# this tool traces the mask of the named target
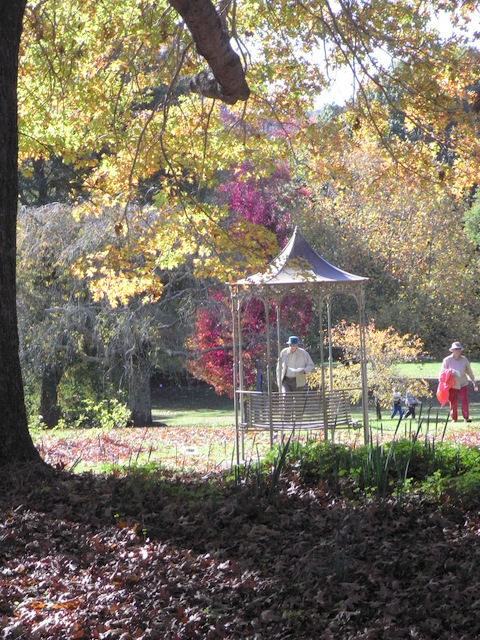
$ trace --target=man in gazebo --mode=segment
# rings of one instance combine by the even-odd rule
[[[308,352],[299,346],[299,338],[296,336],[290,336],[287,342],[287,346],[280,353],[277,364],[277,381],[279,389],[285,394],[297,391],[302,391],[306,383],[306,373],[314,368],[314,364]],[[297,424],[301,423],[303,411],[302,412],[303,402],[297,403],[296,398],[293,402],[286,399],[284,407],[284,421],[289,422],[292,420]]]
[[[287,346],[281,352],[277,364],[277,381],[279,390],[285,393],[302,390],[306,383],[306,373],[314,368],[314,364],[308,352],[299,346],[299,338],[296,336],[290,336],[287,342]]]

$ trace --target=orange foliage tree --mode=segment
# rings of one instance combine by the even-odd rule
[[[404,395],[408,389],[417,396],[427,398],[431,396],[428,384],[423,378],[413,380],[401,377],[394,366],[403,362],[415,362],[424,354],[422,342],[419,337],[407,334],[400,336],[392,327],[382,330],[377,329],[373,318],[366,328],[366,343],[367,377],[369,391],[374,401],[384,407],[390,406],[393,392],[397,390]],[[333,370],[334,388],[345,388],[353,390],[351,395],[352,401],[357,402],[361,396],[360,336],[358,325],[342,321],[333,327],[331,333],[332,345],[342,350],[342,355]],[[321,383],[321,371],[317,368],[307,375],[309,384],[318,387]]]

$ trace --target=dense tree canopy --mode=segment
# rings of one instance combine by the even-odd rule
[[[211,205],[206,195],[232,165],[248,159],[257,177],[270,173],[280,157],[290,163],[293,171],[310,186],[333,182],[339,192],[358,180],[354,167],[345,165],[345,157],[360,156],[366,148],[379,158],[364,186],[382,184],[385,193],[391,184],[415,180],[418,188],[428,187],[437,200],[447,193],[461,194],[476,182],[478,143],[476,132],[478,78],[467,34],[460,29],[474,14],[473,4],[453,2],[442,3],[442,15],[458,23],[457,35],[444,38],[430,22],[440,10],[435,3],[416,2],[405,4],[382,0],[367,3],[293,2],[271,3],[223,3],[220,16],[243,59],[251,92],[249,101],[231,106],[200,99],[189,91],[190,81],[205,65],[191,44],[191,36],[168,3],[57,2],[53,0],[27,8],[21,70],[20,99],[22,157],[60,155],[63,160],[88,169],[84,185],[90,197],[84,208],[89,214],[114,203],[121,206],[116,232],[125,236],[141,214],[136,206],[140,185],[150,184],[149,199],[154,200],[159,214],[143,244],[133,249],[149,257],[150,274],[158,264],[173,268],[187,254],[196,254],[197,275],[222,275],[266,260],[254,238],[260,231],[246,226],[229,235],[230,221],[221,208]],[[326,121],[311,116],[316,100],[331,83],[337,68],[347,65],[355,75],[357,90],[353,100]],[[203,1],[196,6],[210,15],[211,4]],[[191,3],[171,3],[183,14]],[[246,242],[234,242],[239,233],[246,236]],[[162,247],[161,257],[152,252],[152,247]]]
[[[109,400],[124,398],[135,424],[143,425],[152,423],[150,388],[151,376],[156,370],[166,376],[174,376],[185,364],[184,340],[190,327],[189,320],[202,295],[201,288],[195,286],[188,267],[158,274],[163,286],[162,299],[153,305],[140,294],[129,298],[126,304],[111,305],[106,299],[93,300],[91,278],[78,267],[72,273],[71,264],[82,264],[78,257],[85,253],[94,253],[101,256],[112,241],[112,212],[104,211],[102,216],[78,220],[71,206],[54,204],[41,207],[20,209],[18,225],[18,300],[22,366],[26,380],[27,399],[31,416],[41,415],[41,422],[52,428],[56,425],[61,412],[74,402]]]

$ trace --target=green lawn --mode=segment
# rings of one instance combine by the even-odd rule
[[[162,423],[168,426],[213,427],[228,426],[234,424],[234,411],[233,400],[225,396],[218,396],[212,388],[198,387],[185,388],[181,387],[168,387],[157,391],[154,395],[152,416],[155,423]]]
[[[227,397],[218,397],[211,388],[166,388],[155,393],[153,399],[153,425],[144,428],[59,430],[32,430],[32,436],[44,459],[53,465],[64,464],[68,469],[101,471],[116,467],[150,464],[161,464],[169,468],[209,471],[213,469],[228,467],[233,463],[235,452],[235,419],[232,400]],[[420,428],[419,438],[428,434],[436,439],[442,437],[448,415],[448,406],[440,407],[436,398],[424,400],[421,413],[417,411],[417,419],[401,421],[400,426],[397,419],[390,419],[390,409],[382,410],[382,420],[377,420],[374,409],[369,410],[370,431],[373,442],[389,440],[395,435],[400,438],[409,437]],[[476,443],[478,428],[480,424],[480,394],[472,391],[470,406],[472,423],[465,424],[462,420],[455,425],[448,421],[445,434],[447,439]],[[270,447],[268,432],[252,432],[245,434],[245,454],[247,459],[255,459],[259,455],[263,456]],[[363,429],[353,431],[342,430],[336,431],[335,442],[363,442]],[[362,423],[363,418],[360,406],[351,409],[352,418]],[[300,437],[308,437],[305,431]]]
[[[396,365],[396,369],[400,375],[413,378],[426,378],[437,379],[438,377],[442,362],[435,362],[407,363],[401,363]],[[480,379],[480,363],[471,361],[471,363],[474,374]]]
[[[395,368],[399,375],[411,378],[438,378],[438,377],[442,362],[422,362],[420,363],[401,363],[395,366]]]

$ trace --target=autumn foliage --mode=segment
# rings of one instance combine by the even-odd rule
[[[457,497],[447,488],[435,498],[412,494],[401,500],[363,500],[357,495],[348,499],[327,480],[303,484],[292,468],[285,471],[272,495],[270,475],[258,484],[225,482],[223,474],[212,475],[203,464],[196,475],[181,465],[175,473],[160,466],[147,472],[130,470],[129,474],[72,474],[59,470],[33,467],[0,472],[0,498],[2,569],[0,576],[0,623],[4,640],[24,637],[42,640],[97,640],[256,639],[260,637],[331,640],[382,638],[477,638],[480,628],[475,602],[480,564],[477,550],[480,528],[478,499]],[[140,429],[102,439],[103,451],[109,457],[143,438]],[[82,449],[81,442],[57,455],[54,446],[47,447],[48,455],[72,464]],[[149,443],[165,436],[165,428],[150,432]],[[168,434],[181,445],[188,429]],[[94,440],[88,454],[103,452]],[[346,492],[352,487],[347,477],[341,483]],[[470,443],[478,442],[478,434],[472,433]]]
[[[219,197],[228,207],[233,220],[240,219],[274,233],[280,248],[286,243],[291,229],[289,223],[292,211],[301,206],[301,195],[305,196],[305,189],[297,193],[286,167],[279,165],[270,177],[258,180],[251,166],[246,163],[230,172],[230,177],[219,190]],[[233,394],[233,353],[231,305],[226,288],[221,289],[210,289],[208,298],[196,313],[195,330],[189,341],[191,351],[197,355],[189,364],[190,371],[198,378],[214,386],[217,393]],[[257,372],[266,370],[266,313],[264,304],[260,300],[252,299],[243,305],[241,312],[243,357],[243,370],[247,387],[255,388]],[[312,308],[310,299],[301,300],[297,295],[283,301],[280,312],[282,327],[303,336],[312,320]],[[276,308],[273,304],[269,313],[269,324],[274,327],[276,320]]]

